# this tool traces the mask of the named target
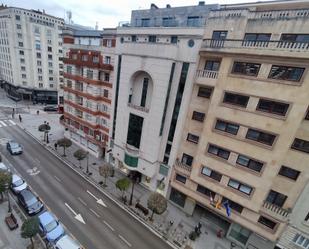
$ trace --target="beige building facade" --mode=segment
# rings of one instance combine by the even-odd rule
[[[308,73],[309,63],[309,3],[305,1],[286,1],[264,4],[259,4],[244,6],[236,6],[232,9],[210,11],[206,26],[189,108],[183,133],[171,179],[169,198],[188,213],[201,212],[206,224],[210,223],[220,236],[224,235],[239,246],[246,248],[273,248],[288,223],[291,211],[308,181],[309,139],[309,77]]]

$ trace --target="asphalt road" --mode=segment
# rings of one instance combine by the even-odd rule
[[[50,152],[46,150],[37,142],[16,125],[7,126],[0,127],[0,150],[2,155],[4,155],[4,162],[8,161],[13,167],[27,182],[45,204],[60,220],[76,239],[87,249],[122,249],[126,248],[147,249],[168,249],[172,248],[111,201],[98,190],[67,166]],[[24,152],[22,155],[12,156],[8,153],[5,146],[5,142],[7,138],[15,140],[24,146]],[[101,199],[106,206],[97,203],[95,198]],[[74,217],[80,214],[85,224]]]

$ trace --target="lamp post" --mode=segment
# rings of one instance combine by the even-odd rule
[[[130,177],[132,181],[132,185],[131,192],[130,196],[129,205],[132,205],[133,201],[133,199],[134,187],[137,181],[137,176],[135,172],[136,171],[131,171],[130,173]]]
[[[87,152],[86,165],[86,174],[89,174],[89,151]]]

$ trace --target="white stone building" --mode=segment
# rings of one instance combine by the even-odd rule
[[[117,33],[116,60],[117,72],[114,95],[115,108],[113,128],[114,130],[112,138],[114,143],[113,154],[115,165],[127,173],[132,172],[142,184],[153,190],[166,194],[170,171],[169,167],[175,159],[175,153],[180,135],[189,99],[189,93],[192,89],[192,84],[196,67],[197,56],[202,40],[203,28],[118,28]]]
[[[63,19],[54,17],[47,14],[43,11],[28,10],[20,8],[0,6],[0,77],[2,81],[2,85],[12,98],[21,99],[19,98],[30,99],[34,102],[51,103],[57,103],[57,90],[60,84],[63,80],[59,72],[63,65],[60,59],[62,56],[62,37],[60,36],[63,25]]]

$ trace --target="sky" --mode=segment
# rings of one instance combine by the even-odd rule
[[[73,22],[81,25],[90,26],[94,28],[97,22],[100,29],[104,27],[116,27],[120,21],[130,21],[131,10],[142,9],[149,9],[152,2],[160,8],[162,8],[169,4],[173,7],[180,6],[197,5],[199,0],[2,0],[1,3],[11,6],[29,9],[44,9],[47,14],[53,15],[59,17],[64,18],[67,11],[72,11],[72,18]],[[255,2],[259,0],[204,0],[206,4],[215,4],[213,3],[225,4],[249,2]]]

